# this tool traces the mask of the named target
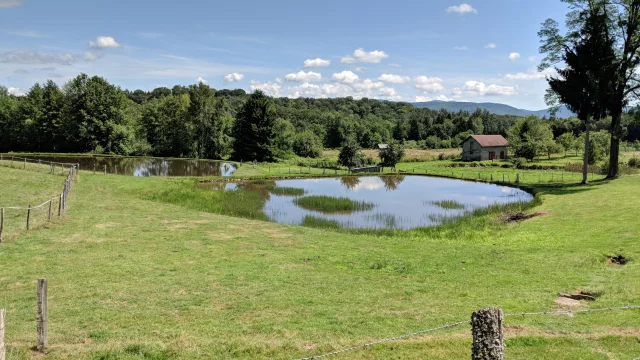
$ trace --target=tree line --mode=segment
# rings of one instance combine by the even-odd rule
[[[25,96],[11,96],[5,88],[0,87],[0,151],[86,153],[224,159],[271,161],[292,156],[320,157],[324,148],[339,148],[348,143],[364,148],[375,148],[378,143],[401,143],[406,147],[431,149],[459,147],[460,143],[472,134],[499,134],[513,138],[512,128],[524,120],[518,116],[492,114],[485,110],[455,112],[417,108],[408,103],[346,98],[322,99],[271,98],[258,91],[250,95],[241,90],[216,90],[203,83],[169,88],[158,88],[148,92],[123,90],[100,77],[80,74],[62,86],[50,81],[32,86]],[[544,119],[543,123],[551,133],[551,141],[567,134],[577,137],[584,132],[585,123],[577,118],[559,119]],[[633,111],[622,115],[623,140],[634,142],[640,138],[640,113]],[[611,118],[602,117],[590,125],[597,131],[611,128]],[[545,147],[536,147],[536,156],[549,151],[549,141],[545,138]]]

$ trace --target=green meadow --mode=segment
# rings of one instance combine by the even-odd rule
[[[11,236],[0,245],[0,308],[7,308],[6,337],[12,359],[293,359],[315,355],[469,319],[473,310],[496,305],[508,313],[551,311],[568,308],[556,302],[559,293],[586,292],[599,295],[595,301],[578,303],[575,310],[640,304],[640,220],[640,175],[628,175],[610,182],[595,174],[590,185],[579,185],[578,175],[559,171],[506,169],[494,166],[453,168],[451,160],[399,164],[396,169],[405,173],[499,182],[515,183],[537,193],[536,202],[518,209],[542,214],[522,222],[504,222],[500,218],[505,209],[489,209],[439,227],[407,231],[349,232],[315,218],[305,219],[305,227],[269,223],[260,210],[264,200],[259,193],[210,190],[191,178],[141,178],[80,172],[71,193],[66,217],[25,232],[16,224]],[[565,315],[518,316],[505,318],[508,359],[631,359],[640,356],[639,309]],[[471,329],[464,325],[341,354],[342,359],[465,359],[471,357]],[[0,206],[25,206],[59,193],[65,177],[31,169],[0,167]],[[36,338],[36,282],[40,277],[49,279],[49,348],[44,355],[32,351]],[[286,176],[286,164],[244,164],[236,174],[237,178]],[[608,257],[622,255],[631,260],[624,266],[611,263]],[[322,176],[323,169],[311,168],[311,175]],[[299,190],[274,190],[299,196]]]

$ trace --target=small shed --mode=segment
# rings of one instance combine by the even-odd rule
[[[463,153],[462,158],[463,161],[480,161],[485,160],[508,159],[508,142],[502,135],[472,135],[462,142]]]

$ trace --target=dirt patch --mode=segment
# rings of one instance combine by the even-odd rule
[[[617,255],[608,258],[608,262],[613,264],[622,265],[626,265],[629,261],[629,259],[622,255]]]
[[[558,296],[561,297],[579,301],[582,300],[591,301],[595,301],[597,297],[601,295],[601,294],[593,292],[587,291],[577,291],[576,293],[570,294],[559,293]]]
[[[583,306],[582,302],[578,300],[573,299],[565,297],[558,297],[553,301],[557,304],[564,306],[572,307]]]
[[[284,232],[278,229],[263,229],[261,230],[269,234],[268,237],[271,238],[287,238],[292,236],[292,234],[290,233]]]
[[[535,217],[546,215],[547,214],[542,212],[528,213],[530,214],[523,212],[511,212],[503,214],[498,218],[502,221],[505,222],[518,222],[528,220]]]
[[[109,223],[100,224],[96,224],[95,227],[101,229],[114,227],[120,225],[117,223],[113,223],[109,222]]]

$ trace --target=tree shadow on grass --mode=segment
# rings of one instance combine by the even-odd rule
[[[600,180],[594,180],[585,185],[578,183],[573,183],[569,184],[563,183],[536,184],[533,188],[536,192],[542,195],[568,195],[581,193],[586,191],[595,190],[599,188],[604,185],[606,185],[611,181],[606,179]]]

